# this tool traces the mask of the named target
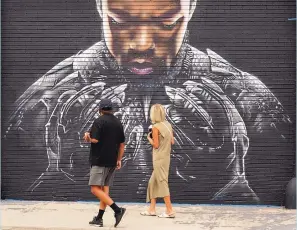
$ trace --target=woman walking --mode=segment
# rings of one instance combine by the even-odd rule
[[[150,116],[151,120],[153,124],[152,133],[149,133],[147,137],[149,142],[153,147],[153,171],[150,179],[148,184],[146,201],[150,202],[150,206],[148,210],[141,213],[141,215],[148,216],[156,216],[156,198],[163,198],[166,206],[166,212],[158,216],[162,218],[174,218],[175,214],[172,207],[168,183],[168,179],[170,162],[171,146],[174,142],[173,133],[172,128],[169,122],[165,120],[165,111],[163,106],[159,104],[156,104],[151,107]]]

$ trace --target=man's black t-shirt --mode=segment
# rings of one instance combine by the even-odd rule
[[[91,166],[97,166],[114,167],[116,166],[119,148],[120,143],[125,143],[125,138],[124,134],[123,127],[119,119],[112,114],[104,114],[95,120],[92,126],[90,134],[91,138],[98,140],[98,144],[91,143],[90,156],[90,160]]]

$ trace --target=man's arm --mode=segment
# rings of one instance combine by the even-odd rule
[[[117,163],[117,167],[115,168],[119,170],[121,167],[121,161],[124,154],[125,143],[123,142],[124,143],[120,143],[118,154]]]
[[[95,120],[91,128],[87,133],[86,131],[83,138],[86,142],[90,143],[94,143],[95,144],[99,142],[101,133],[101,126],[100,122],[97,122]]]
[[[122,125],[121,124],[121,129],[120,133],[121,132],[119,137],[119,141],[120,143],[118,152],[117,165],[117,169],[120,169],[121,167],[121,161],[123,157],[124,153],[125,145],[125,135],[124,130]]]
[[[125,144],[126,143],[120,143],[118,154],[118,156],[117,160],[120,161],[121,161],[124,154]]]
[[[100,141],[94,138],[91,138],[90,133],[91,132],[86,132],[84,135],[83,139],[87,142],[90,143],[97,143]]]
[[[90,143],[94,143],[95,144],[99,142],[99,140],[92,138],[90,138]]]

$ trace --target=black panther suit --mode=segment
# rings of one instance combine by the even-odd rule
[[[175,144],[172,151],[170,182],[171,192],[177,200],[187,200],[187,196],[200,196],[207,200],[222,202],[230,200],[244,202],[260,202],[258,197],[248,183],[245,168],[245,158],[250,146],[250,136],[271,133],[279,140],[284,139],[284,125],[291,122],[279,102],[266,86],[256,77],[236,68],[211,50],[204,53],[185,43],[181,48],[171,68],[155,79],[137,79],[119,66],[109,52],[102,40],[88,49],[66,59],[58,64],[39,79],[16,101],[16,109],[10,118],[6,136],[7,140],[18,131],[31,138],[27,151],[38,149],[38,154],[46,154],[48,158],[48,166],[40,177],[30,186],[29,191],[34,192],[48,181],[55,180],[69,181],[73,184],[79,184],[88,172],[87,157],[88,145],[81,140],[84,132],[88,131],[94,119],[98,117],[98,104],[102,98],[110,98],[116,106],[115,115],[119,117],[123,123],[127,140],[123,168],[117,177],[119,181],[117,185],[129,190],[131,200],[144,199],[148,180],[151,172],[151,149],[146,138],[149,122],[149,107],[155,103],[162,103],[166,109],[166,118],[173,125],[175,136]]]

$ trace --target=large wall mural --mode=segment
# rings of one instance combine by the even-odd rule
[[[251,184],[246,172],[246,158],[252,151],[269,156],[272,151],[286,151],[289,131],[294,124],[278,99],[266,85],[256,76],[238,68],[210,47],[204,51],[197,49],[194,42],[189,41],[190,30],[189,26],[198,3],[194,0],[134,1],[116,1],[97,0],[96,5],[102,21],[102,40],[64,60],[56,65],[34,83],[17,99],[8,120],[3,139],[6,149],[15,149],[22,155],[22,151],[31,152],[33,162],[35,153],[46,156],[48,166],[41,169],[36,166],[41,173],[28,181],[27,187],[21,190],[26,193],[27,198],[51,194],[53,199],[88,199],[88,194],[84,192],[87,188],[89,147],[82,139],[83,135],[90,127],[94,119],[98,117],[98,104],[102,98],[110,98],[116,106],[115,114],[120,118],[124,126],[127,143],[123,167],[117,175],[113,193],[124,201],[144,201],[147,183],[151,170],[151,148],[146,139],[147,131],[150,124],[149,109],[152,104],[161,102],[166,108],[166,118],[173,125],[176,143],[173,148],[170,175],[173,198],[176,202],[220,202],[266,203],[262,190],[269,189],[269,185],[264,185],[258,191],[253,188],[253,184],[260,183],[255,178]],[[260,136],[267,141],[267,150],[258,142]],[[278,142],[281,149],[269,148]],[[75,198],[70,196],[76,193],[80,195]],[[286,172],[287,180],[291,177]],[[289,166],[287,171],[293,171]],[[13,140],[17,140],[17,147]]]

